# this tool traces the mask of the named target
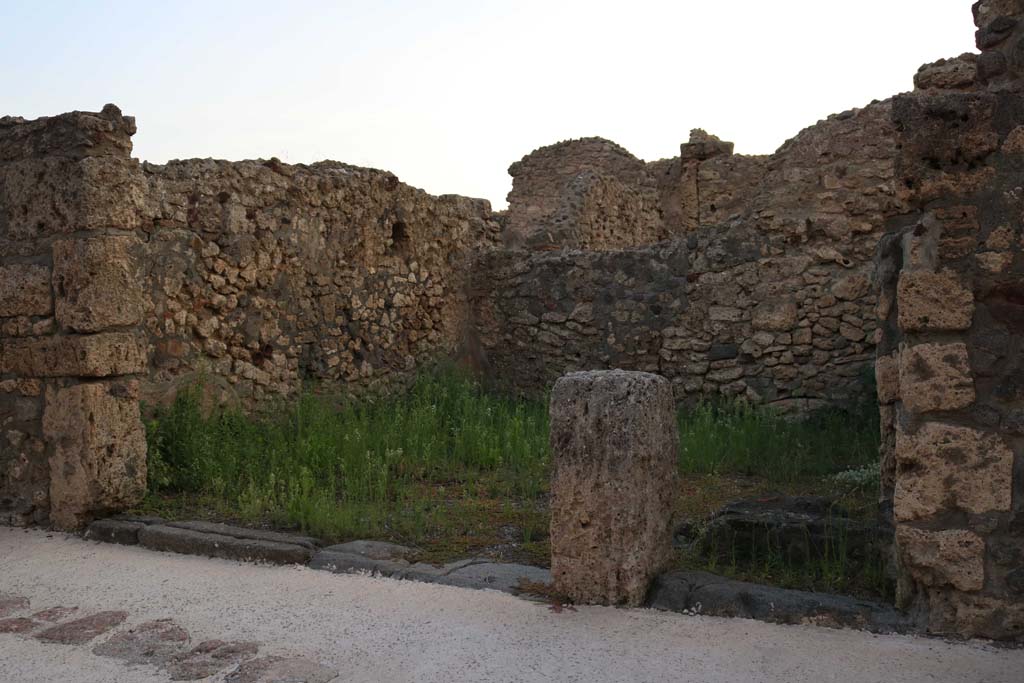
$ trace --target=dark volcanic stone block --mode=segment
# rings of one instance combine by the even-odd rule
[[[86,530],[85,538],[98,541],[128,545],[134,545],[138,543],[138,531],[146,525],[141,523],[108,519],[93,521]]]
[[[259,530],[233,526],[221,523],[198,521],[177,521],[164,523],[167,526],[205,533],[217,534],[240,539],[246,539],[298,545],[314,550],[319,546],[319,541],[315,538],[271,531]]]
[[[750,618],[776,623],[793,624],[812,624],[836,627],[852,627],[877,632],[905,632],[912,629],[912,621],[889,605],[843,596],[787,589],[732,580],[704,572],[681,571],[663,574],[655,580],[646,605],[656,609],[716,616]]]
[[[278,564],[307,564],[314,552],[305,546],[266,540],[244,539],[212,533],[206,533],[164,525],[152,525],[139,529],[139,543],[150,549],[236,560],[261,561]]]

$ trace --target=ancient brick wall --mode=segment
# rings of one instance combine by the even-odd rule
[[[140,329],[144,306],[138,260],[142,245],[135,235],[142,195],[136,163],[129,159],[134,122],[110,105],[97,115],[77,112],[29,122],[15,118],[0,119],[0,524],[52,523],[67,529],[78,525],[91,513],[120,509],[141,499],[146,479],[145,439],[138,406],[138,376],[147,370],[147,347]]]
[[[541,391],[566,370],[614,367],[658,372],[673,380],[678,397],[694,399],[719,394],[803,409],[859,393],[874,357],[875,332],[874,255],[888,216],[903,210],[894,185],[893,128],[889,101],[834,116],[801,132],[770,157],[732,155],[732,145],[696,130],[677,158],[636,167],[636,189],[658,197],[662,227],[656,231],[629,231],[629,223],[618,223],[619,242],[603,240],[596,254],[592,241],[584,252],[578,234],[594,234],[585,223],[555,254],[540,252],[560,245],[532,242],[522,248],[486,254],[474,271],[474,313],[488,369],[501,383],[525,391]],[[520,203],[510,205],[509,224],[535,225],[521,211],[528,187],[555,187],[554,156],[569,155],[565,168],[577,168],[576,156],[569,142],[536,152],[544,163],[516,170],[534,183],[512,190]],[[571,317],[578,310],[589,311],[585,322]]]
[[[411,374],[422,362],[454,354],[466,330],[465,278],[471,245],[491,242],[498,233],[487,202],[456,196],[434,197],[398,181],[392,173],[328,162],[298,167],[277,162],[192,160],[143,167],[148,185],[148,241],[146,281],[151,304],[145,323],[153,346],[152,372],[146,390],[153,400],[166,400],[183,383],[204,375],[208,386],[249,406],[269,396],[294,396],[306,381],[319,381],[329,388],[352,390]]]
[[[919,73],[917,92],[895,98],[893,116],[899,133],[898,179],[913,212],[897,218],[880,251],[883,288],[878,308],[884,331],[876,367],[883,420],[883,501],[895,521],[901,604],[917,610],[932,632],[1001,638],[1024,638],[1024,320],[1024,263],[1021,218],[1024,207],[1024,86],[1024,6],[1019,2],[993,0],[975,4],[980,57],[930,64]],[[968,88],[963,74],[975,72],[978,79]]]

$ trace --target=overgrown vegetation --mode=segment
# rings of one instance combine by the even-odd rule
[[[879,435],[877,405],[858,404],[845,411],[834,410],[820,411],[803,420],[787,420],[769,411],[744,402],[728,403],[701,403],[692,409],[680,411],[680,466],[683,473],[713,474],[732,474],[761,477],[773,482],[793,482],[809,476],[826,476],[850,469],[869,466],[878,461]]]
[[[171,517],[214,518],[256,525],[299,529],[332,541],[375,537],[422,547],[425,559],[441,561],[473,553],[537,563],[547,562],[547,486],[549,470],[547,404],[489,393],[470,377],[446,367],[423,374],[404,395],[345,401],[308,394],[256,419],[230,409],[204,416],[198,390],[182,392],[172,406],[156,410],[148,423],[150,494],[142,510]],[[682,484],[678,508],[679,516],[700,521],[730,499],[773,493],[835,495],[855,513],[872,514],[877,478],[877,408],[823,413],[802,421],[790,421],[764,409],[738,404],[704,404],[680,411]],[[682,555],[678,562],[740,577],[802,587],[877,593],[876,581],[863,581],[864,566],[853,567],[838,544],[835,556],[813,566],[794,566],[777,556],[721,565],[721,561]]]
[[[518,518],[522,541],[529,542],[539,526],[522,502],[540,499],[548,481],[547,409],[542,402],[519,401],[486,393],[468,377],[450,370],[424,373],[404,396],[338,403],[310,394],[257,420],[232,409],[203,417],[198,391],[183,392],[170,408],[158,410],[148,426],[150,453],[150,490],[159,496],[148,504],[160,506],[159,494],[191,494],[196,503],[242,520],[299,526],[303,531],[331,539],[382,535],[413,541],[463,531],[495,512]]]

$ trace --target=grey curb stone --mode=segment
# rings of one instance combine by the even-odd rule
[[[111,519],[93,521],[88,527],[84,537],[91,540],[128,545],[136,545],[138,541],[138,533],[140,529],[145,528],[146,524],[132,521],[124,521]]]
[[[261,561],[278,564],[307,564],[314,552],[306,546],[266,540],[248,539],[241,539],[230,536],[202,532],[165,525],[152,525],[139,529],[138,538],[141,545],[150,549],[237,560],[248,560]]]

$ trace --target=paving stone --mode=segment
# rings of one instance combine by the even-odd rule
[[[650,608],[693,614],[756,619],[775,623],[794,624],[812,624],[835,627],[852,627],[877,632],[905,632],[912,629],[912,623],[889,605],[843,596],[788,589],[733,580],[700,571],[680,571],[662,574],[654,582],[646,604]]]
[[[35,635],[35,638],[48,642],[77,645],[86,643],[123,622],[127,617],[127,613],[123,611],[106,611],[97,613],[72,621],[53,626]]]
[[[408,561],[418,553],[417,549],[388,542],[366,540],[358,540],[325,547],[326,551],[354,554],[376,560],[386,560],[393,561],[404,560]]]
[[[123,514],[119,514],[108,519],[126,522],[135,522],[146,525],[161,524],[166,523],[162,517],[142,515]]]
[[[73,607],[57,606],[34,613],[31,618],[41,621],[52,623],[56,623],[65,620],[78,611],[78,607]]]
[[[170,619],[162,619],[143,623],[133,628],[116,634],[105,642],[94,647],[92,652],[97,655],[120,659],[130,664],[146,664],[159,665],[182,653],[190,639],[188,632]]]
[[[402,560],[377,560],[360,554],[331,550],[347,544],[326,548],[315,555],[309,564],[310,568],[338,573],[353,573],[366,572],[397,579],[410,580],[477,589],[490,589],[517,594],[517,587],[521,580],[543,583],[549,583],[553,580],[549,570],[528,565],[495,562],[482,558],[470,558],[450,563],[440,567],[425,563],[410,564]]]
[[[253,642],[227,642],[219,640],[209,640],[201,643],[188,652],[176,655],[160,667],[170,674],[171,680],[198,680],[212,675],[231,666],[236,666],[257,654],[259,645]]]
[[[243,663],[225,678],[225,683],[328,683],[338,677],[339,672],[325,667],[317,662],[304,658],[270,656],[254,659]]]
[[[456,569],[439,578],[436,582],[470,588],[499,590],[504,592],[515,593],[521,581],[549,584],[553,581],[550,570],[528,565],[504,563],[483,562]]]
[[[16,612],[28,609],[30,602],[28,598],[0,593],[0,617],[5,617]]]
[[[324,549],[317,553],[309,563],[310,568],[338,573],[355,573],[366,572],[394,578],[431,582],[445,573],[445,569],[424,563],[409,564],[406,560],[378,560],[360,554],[334,551]]]
[[[86,530],[85,538],[98,541],[128,545],[134,545],[138,543],[138,531],[146,525],[139,522],[134,522],[108,519],[93,521]]]
[[[278,532],[244,528],[220,523],[200,521],[175,521],[165,522],[166,526],[200,532],[228,536],[238,539],[246,539],[293,544],[314,550],[320,546],[319,540],[315,538]]]
[[[27,633],[42,625],[37,622],[29,618],[21,617],[0,619],[0,634],[11,633]]]
[[[306,564],[313,555],[313,551],[305,546],[266,540],[242,539],[219,534],[207,533],[165,525],[150,525],[140,529],[138,533],[139,543],[150,549],[238,560],[261,561],[278,564]]]

